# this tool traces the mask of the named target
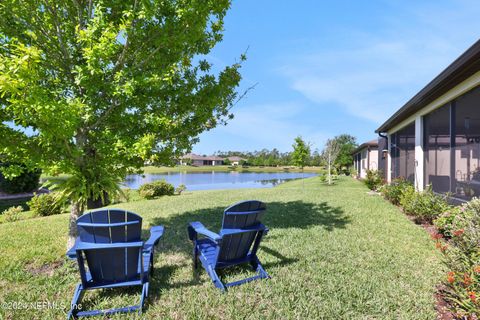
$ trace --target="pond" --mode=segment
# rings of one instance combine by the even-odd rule
[[[171,172],[158,174],[128,175],[124,183],[125,188],[138,189],[141,185],[145,183],[163,179],[172,184],[176,187],[181,184],[185,185],[189,191],[198,190],[228,189],[249,188],[270,188],[289,180],[305,178],[316,176],[316,173],[272,172],[213,172]]]

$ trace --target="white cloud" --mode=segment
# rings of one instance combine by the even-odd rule
[[[215,145],[213,150],[199,150],[207,153],[217,150],[235,150],[244,151],[265,148],[276,148],[282,151],[289,151],[292,147],[293,141],[296,136],[300,135],[307,141],[312,143],[313,148],[321,148],[328,137],[328,134],[324,133],[316,127],[299,123],[292,119],[308,111],[303,105],[295,102],[284,102],[284,103],[253,105],[244,106],[234,111],[235,118],[229,122],[227,126],[215,128],[212,132],[205,133],[200,140],[204,141],[210,138],[215,139]],[[231,136],[234,140],[227,140]],[[227,138],[221,139],[222,136]]]
[[[320,48],[314,53],[283,57],[283,66],[278,69],[279,73],[289,79],[291,88],[297,91],[313,102],[322,105],[338,105],[352,115],[380,124],[384,121],[474,42],[478,38],[480,6],[476,3],[469,1],[453,1],[453,9],[448,7],[440,9],[435,6],[418,5],[414,7],[405,8],[399,6],[398,10],[406,11],[397,18],[385,17],[385,28],[368,33],[350,30],[354,35],[347,38],[355,40],[339,49]]]

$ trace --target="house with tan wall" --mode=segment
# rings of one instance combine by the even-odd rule
[[[480,196],[480,41],[478,41],[460,56],[397,111],[375,131],[388,139],[387,147],[388,151],[386,162],[387,173],[386,177],[389,182],[396,178],[403,177],[413,182],[418,190],[422,190],[429,186],[437,193],[451,193],[453,197],[459,200],[468,200],[475,196]]]
[[[354,167],[357,173],[357,178],[365,178],[367,170],[379,170],[379,155],[378,140],[372,140],[362,144],[353,151],[352,153],[354,160]]]

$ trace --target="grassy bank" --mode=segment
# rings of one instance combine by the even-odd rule
[[[434,319],[434,288],[440,277],[439,258],[429,237],[421,227],[413,224],[395,207],[378,196],[369,195],[363,184],[348,178],[341,178],[335,186],[327,187],[317,177],[299,181],[289,182],[272,189],[253,189],[188,192],[179,196],[166,197],[157,200],[129,202],[118,206],[143,215],[145,233],[150,225],[162,224],[167,228],[155,260],[156,273],[152,280],[150,295],[144,317],[148,319],[162,318],[175,319],[195,318],[200,319],[222,318],[226,319],[263,318],[300,319]],[[79,277],[74,263],[65,262],[64,256],[68,215],[63,215],[33,219],[0,225],[0,302],[27,302],[50,301],[68,306]],[[191,265],[191,246],[186,237],[186,224],[191,221],[201,221],[216,231],[220,227],[222,210],[231,203],[245,199],[257,199],[267,202],[268,211],[263,222],[272,230],[261,245],[259,256],[272,278],[232,288],[224,295],[214,287],[204,271],[200,270],[198,277],[193,276]],[[84,305],[89,308],[105,308],[132,304],[138,297],[138,289],[86,293]],[[66,308],[13,310],[0,309],[0,318],[29,319],[64,318]],[[242,269],[239,273],[225,273],[226,281],[243,278],[248,272]]]

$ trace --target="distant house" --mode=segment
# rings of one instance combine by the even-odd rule
[[[230,156],[232,157],[227,157],[227,158],[231,163],[231,164],[235,166],[240,165],[241,162],[244,161],[245,161],[245,159],[237,156]]]
[[[183,165],[187,165],[189,164],[195,166],[210,166],[223,165],[224,158],[219,157],[215,156],[204,156],[191,153],[185,155],[180,158],[180,164]]]
[[[352,153],[354,160],[354,167],[357,172],[357,178],[365,178],[367,170],[379,170],[378,162],[379,164],[379,155],[378,140],[372,140],[362,144],[353,151]]]
[[[422,190],[427,186],[431,184],[433,191],[440,193],[449,193],[459,200],[468,200],[475,196],[480,197],[480,41],[478,41],[451,64],[398,110],[375,131],[381,135],[388,137],[387,182],[399,177],[403,177],[413,182],[418,190]]]

